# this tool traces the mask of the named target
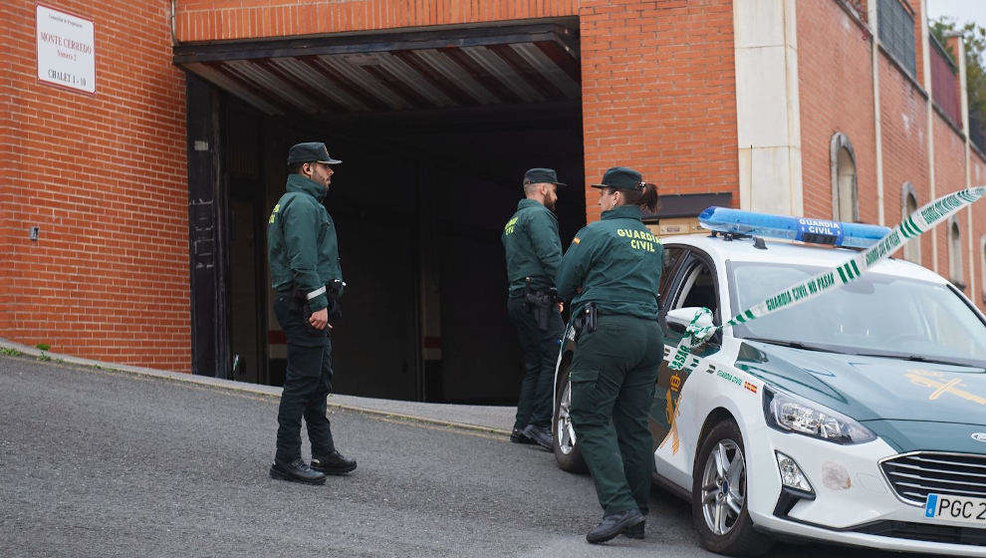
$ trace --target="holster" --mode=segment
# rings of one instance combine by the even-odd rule
[[[594,332],[597,327],[597,310],[593,302],[588,302],[580,312],[579,315],[574,318],[574,326],[577,336],[583,331]]]
[[[540,289],[534,288],[531,284],[530,278],[527,278],[527,282],[523,291],[525,303],[527,307],[533,314],[539,330],[546,332],[549,328],[552,310],[558,299],[557,292],[554,287]]]
[[[338,322],[342,317],[342,312],[340,299],[346,283],[340,280],[336,279],[326,285],[327,311],[329,322],[332,323]],[[304,321],[312,330],[317,331],[308,321],[312,314],[307,297],[307,293],[295,287],[291,292],[292,297],[295,303],[301,309]]]
[[[308,303],[307,293],[297,288],[291,289],[291,296],[293,302],[301,312],[304,326],[313,333],[320,333],[317,329],[312,326],[309,320],[313,312],[312,312]]]
[[[342,318],[341,297],[346,283],[337,278],[326,285],[327,292],[326,292],[328,304],[327,309],[330,322],[337,322]]]

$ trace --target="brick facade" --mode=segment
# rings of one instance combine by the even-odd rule
[[[852,143],[856,158],[859,215],[862,222],[876,223],[879,219],[872,67],[872,35],[861,15],[840,0],[825,0],[797,3],[799,72],[805,215],[826,218],[833,216],[830,159],[830,141],[834,133],[843,132]],[[884,49],[877,48],[880,105],[879,109],[882,146],[884,225],[894,226],[900,221],[903,209],[902,188],[906,181],[913,187],[919,206],[932,200],[928,150],[928,94],[923,85],[920,2],[910,2],[915,14],[917,75],[909,78]],[[935,194],[936,198],[966,187],[965,136],[950,126],[937,110],[932,112]],[[966,288],[966,294],[984,310],[981,237],[986,231],[986,204],[981,202],[956,216],[966,245],[970,215],[973,220],[974,261],[969,263],[967,251],[963,252],[965,285],[974,277],[977,293]],[[942,225],[920,238],[922,263],[947,278],[949,274],[948,236],[947,227]],[[986,184],[986,171],[978,178],[975,170],[986,165],[981,155],[973,150],[970,161],[972,186]],[[933,259],[932,238],[937,241],[937,260]]]
[[[860,220],[875,224],[878,220],[876,206],[865,201],[875,199],[877,189],[875,153],[876,147],[873,107],[872,50],[867,29],[835,2],[826,0],[819,2],[800,2],[797,7],[798,56],[802,144],[802,170],[804,189],[804,215],[817,218],[829,218],[833,216],[830,161],[830,143],[834,134],[843,133],[848,137],[856,157]],[[838,49],[818,48],[825,44],[840,44]]]
[[[0,198],[0,244],[8,261],[2,267],[0,305],[0,337],[32,345],[44,343],[56,352],[177,370],[190,369],[185,107],[183,73],[172,65],[168,2],[138,3],[113,0],[98,2],[51,0],[44,6],[95,21],[96,93],[91,95],[42,83],[36,77],[35,1],[16,0],[0,6],[0,15],[9,31],[3,65],[0,170],[4,178]],[[32,243],[27,236],[30,226],[40,226],[40,239]]]
[[[0,337],[29,344],[46,343],[59,352],[177,370],[190,370],[189,260],[184,75],[172,63],[171,2],[51,0],[45,5],[96,21],[97,94],[89,95],[44,84],[35,79],[35,2],[15,0],[0,7],[8,32],[8,61],[0,69],[0,169],[5,177],[0,190],[0,242],[10,260],[0,273]],[[261,38],[552,18],[579,18],[585,182],[594,183],[609,165],[634,165],[665,194],[729,192],[739,205],[736,88],[733,5],[729,0],[321,0],[303,3],[274,0],[176,0],[175,40],[182,42]],[[921,44],[916,45],[917,76],[909,80],[886,54],[877,50],[881,107],[873,108],[872,43],[864,1],[816,0],[796,3],[804,214],[821,218],[832,216],[830,141],[840,131],[850,139],[856,156],[860,220],[878,222],[875,112],[881,116],[884,222],[895,225],[901,213],[901,184],[912,183],[922,205],[931,199],[927,134],[933,134],[936,195],[966,187],[965,139],[935,113],[929,130]],[[985,309],[981,239],[986,233],[985,201],[958,216],[964,236],[972,216],[974,259],[964,267],[977,292],[966,292]],[[974,185],[986,184],[986,159],[973,150],[969,174]],[[944,226],[936,230],[939,273],[948,274],[948,243]],[[597,192],[586,187],[588,220],[598,219]],[[923,264],[932,266],[931,234],[922,239]],[[34,225],[41,227],[40,241],[29,241],[27,231]],[[915,0],[915,20],[924,21]]]
[[[578,15],[579,0],[318,0],[286,3],[281,0],[177,0],[176,26],[178,39],[183,42],[288,36],[443,25],[449,25],[570,16]]]
[[[928,170],[927,119],[927,95],[900,71],[882,49],[878,54],[883,167],[883,180],[885,225],[894,226],[901,220],[902,213],[900,191],[904,182],[910,182],[914,188],[920,205],[930,202],[930,178]],[[932,267],[932,255],[931,234],[940,234],[941,226],[933,232],[922,236],[922,264],[928,267]],[[875,214],[874,197],[868,198],[860,192],[860,200],[869,200]],[[936,190],[936,196],[941,196],[945,192],[940,185]],[[943,246],[939,240],[938,247],[940,259]],[[944,184],[939,177],[935,184]],[[963,183],[952,190],[964,187]]]
[[[661,194],[710,193],[730,192],[738,204],[735,73],[731,3],[722,0],[652,1],[582,1],[579,14],[581,36],[585,169],[587,182],[596,184],[607,167],[626,164],[641,171],[645,179],[656,184]],[[586,187],[587,219],[599,219],[598,191]]]

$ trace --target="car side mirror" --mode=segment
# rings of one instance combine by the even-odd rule
[[[713,322],[712,313],[705,308],[697,307],[686,307],[668,311],[666,317],[666,321],[669,327],[683,334],[695,319],[698,326],[712,326]],[[700,344],[709,340],[715,332],[714,328],[708,327],[707,333],[706,337],[699,340]]]

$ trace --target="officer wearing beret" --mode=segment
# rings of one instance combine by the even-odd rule
[[[557,279],[559,296],[570,301],[578,330],[570,375],[572,386],[571,416],[583,457],[593,476],[597,495],[604,512],[603,521],[586,535],[588,543],[601,543],[624,533],[631,538],[643,538],[653,464],[653,442],[648,426],[648,415],[663,354],[663,338],[658,323],[658,292],[663,260],[663,245],[641,222],[642,206],[654,211],[657,201],[656,186],[644,183],[639,172],[623,166],[607,169],[601,184],[592,186],[600,189],[601,220],[580,229],[562,260]]]
[[[334,173],[331,166],[342,162],[331,158],[323,142],[307,142],[293,145],[288,152],[288,175],[285,193],[273,208],[268,225],[268,256],[275,298],[274,311],[287,339],[288,354],[284,385],[279,407],[275,460],[270,470],[271,478],[309,484],[324,484],[327,474],[345,474],[356,468],[356,461],[345,457],[336,450],[326,412],[326,397],[330,391],[332,377],[330,324],[340,316],[339,302],[344,284],[339,261],[337,237],[333,222],[322,203]],[[311,467],[302,460],[300,431],[302,416],[306,422],[312,449]]]
[[[559,348],[558,343],[564,328],[555,298],[554,278],[561,260],[561,249],[557,220],[553,212],[557,198],[557,189],[565,184],[558,182],[555,170],[547,168],[532,168],[525,173],[523,184],[525,198],[518,203],[517,210],[505,225],[501,239],[505,249],[508,281],[508,314],[519,336],[525,369],[511,441],[517,443],[535,443],[549,451],[553,448],[549,425],[551,416],[553,372]]]

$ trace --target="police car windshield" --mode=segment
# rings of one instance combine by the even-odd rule
[[[986,325],[961,298],[944,285],[867,271],[854,282],[828,291],[814,299],[734,327],[734,336],[784,344],[798,343],[843,353],[926,359],[979,366],[986,362]],[[732,308],[738,312],[757,304],[780,291],[826,270],[826,268],[762,262],[728,262],[727,267]]]

